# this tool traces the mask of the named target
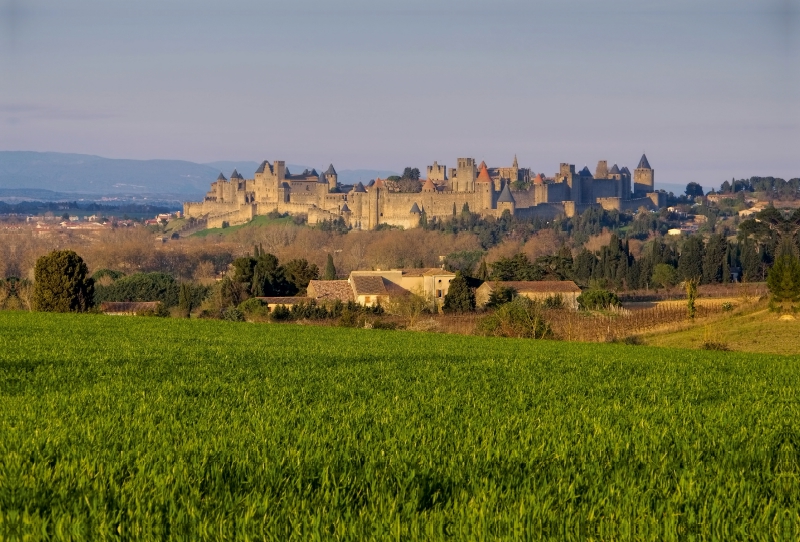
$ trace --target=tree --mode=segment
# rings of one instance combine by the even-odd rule
[[[489,273],[487,264],[485,259],[481,259],[480,265],[479,265],[476,278],[481,279],[479,280],[485,281],[489,279]]]
[[[295,287],[300,295],[305,295],[307,286],[311,280],[317,280],[319,277],[319,270],[316,264],[311,264],[305,259],[292,259],[284,265],[284,273],[287,281]]]
[[[702,186],[698,183],[694,182],[687,183],[685,194],[690,197],[703,196],[704,194]]]
[[[35,283],[33,297],[33,305],[37,311],[52,312],[80,312],[85,311],[93,306],[94,286],[93,281],[88,275],[88,268],[80,256],[72,250],[57,250],[39,258],[36,262],[34,272]]]
[[[97,304],[104,301],[125,302],[148,302],[159,301],[166,308],[172,307],[179,304],[180,288],[175,280],[170,274],[155,272],[153,273],[138,273],[121,278],[107,286],[96,285],[94,299]]]
[[[699,278],[690,278],[685,280],[684,284],[687,295],[687,311],[689,319],[694,319],[696,315],[696,299],[698,295]]]
[[[660,263],[655,266],[652,275],[652,283],[667,289],[673,286],[677,283],[677,273],[674,267],[668,264]]]
[[[455,276],[450,283],[448,292],[444,299],[443,311],[450,313],[463,313],[475,310],[476,302],[474,293],[469,287],[466,280],[460,271],[457,271]]]
[[[323,277],[323,280],[335,280],[337,275],[336,269],[334,263],[332,255],[328,253],[326,265]]]
[[[723,272],[724,262],[727,252],[727,242],[723,236],[719,234],[712,234],[706,244],[703,260],[703,282],[707,284],[723,282]]]
[[[700,279],[703,275],[703,262],[704,244],[701,236],[697,235],[691,235],[685,240],[679,259],[678,270],[679,277],[685,280],[695,278]]]
[[[418,181],[420,178],[420,170],[417,168],[406,167],[401,178],[406,179]]]
[[[792,253],[785,253],[777,258],[767,277],[767,285],[772,297],[771,302],[783,308],[786,306],[791,307],[800,300],[800,262]]]

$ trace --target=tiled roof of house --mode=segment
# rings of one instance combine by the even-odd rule
[[[581,293],[580,288],[572,281],[498,281],[496,282],[487,282],[491,291],[497,286],[515,289],[519,293]]]
[[[387,295],[388,293],[383,278],[379,276],[361,275],[353,275],[350,279],[355,295]]]
[[[353,290],[348,280],[311,280],[307,289],[308,295],[319,301],[332,301],[339,300],[345,303],[349,301],[353,300]]]

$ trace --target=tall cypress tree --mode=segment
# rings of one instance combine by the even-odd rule
[[[323,278],[323,280],[335,280],[337,274],[332,255],[328,253],[327,260]]]

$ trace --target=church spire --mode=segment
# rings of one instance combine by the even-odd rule
[[[515,154],[512,166],[514,169],[518,169],[518,163],[516,154]]]

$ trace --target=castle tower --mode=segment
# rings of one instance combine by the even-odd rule
[[[332,164],[330,164],[328,169],[326,170],[321,178],[321,181],[323,178],[327,181],[330,191],[334,191],[337,187],[338,183],[338,175]]]
[[[637,167],[634,171],[634,193],[637,194],[643,195],[647,193],[654,192],[654,171],[651,167],[645,154],[643,154]]]
[[[503,189],[498,198],[497,203],[497,209],[499,214],[502,214],[507,209],[511,214],[513,216],[515,212],[515,201],[513,197],[509,188],[510,183],[506,182]]]
[[[473,192],[475,189],[476,171],[475,160],[472,158],[458,158],[457,162],[458,164],[454,191],[461,192]]]
[[[220,173],[217,179],[216,184],[216,194],[217,202],[224,202],[224,194],[225,184],[227,180],[224,175]]]
[[[432,166],[427,166],[427,177],[429,180],[442,182],[448,180],[447,173],[447,169],[445,165],[440,165],[435,160]]]
[[[476,182],[476,188],[481,194],[481,200],[483,209],[492,209],[493,205],[494,185],[486,167],[485,163],[482,163]]]
[[[598,161],[594,178],[597,179],[606,179],[608,175],[608,170],[607,161],[603,160]]]
[[[569,188],[569,192],[568,199],[572,201],[576,204],[581,204],[584,202],[583,197],[583,187],[582,178],[576,174],[574,165],[564,163],[560,164],[559,176],[562,182],[566,182]]]

